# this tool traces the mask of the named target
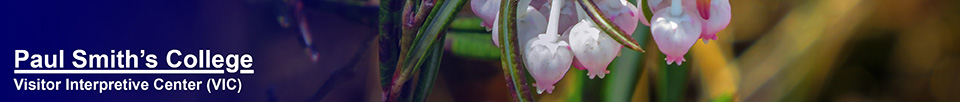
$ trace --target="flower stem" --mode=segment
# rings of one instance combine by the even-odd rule
[[[676,16],[678,16],[682,14],[681,1],[683,0],[672,0],[671,5],[669,8],[670,11],[669,11],[671,15]]]
[[[563,1],[561,0],[553,0],[552,3],[551,8],[549,14],[549,20],[548,22],[546,34],[550,34],[559,35],[558,33],[559,19],[560,10],[562,9]]]

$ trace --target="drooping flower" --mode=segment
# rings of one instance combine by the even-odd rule
[[[698,5],[697,7],[701,14],[707,16],[702,16],[704,20],[702,21],[702,25],[703,29],[700,37],[704,43],[708,43],[710,39],[711,40],[718,40],[716,33],[726,28],[730,22],[731,16],[731,11],[730,6],[728,0],[711,0],[708,6],[704,6]],[[704,4],[701,0],[698,4]]]
[[[527,44],[530,46],[525,47],[524,56],[525,64],[527,69],[536,82],[534,85],[537,89],[537,93],[542,93],[545,91],[551,94],[554,87],[553,85],[563,78],[563,77],[569,69],[573,58],[572,52],[568,49],[569,45],[567,42],[559,39],[559,35],[555,34],[541,34],[532,39]]]
[[[544,91],[548,93],[552,93],[552,91],[555,87],[553,85],[563,78],[566,72],[568,71],[573,60],[573,54],[569,48],[569,44],[560,38],[562,37],[558,34],[558,26],[560,11],[562,9],[552,9],[549,13],[550,17],[545,32],[530,40],[525,48],[524,55],[525,63],[531,75],[536,82],[534,85],[537,89],[538,95]],[[559,8],[562,6],[563,2],[552,2],[552,8]],[[538,12],[527,12],[530,13],[540,13]]]
[[[579,69],[588,71],[587,75],[592,79],[596,77],[604,78],[605,74],[609,73],[607,66],[618,56],[622,46],[608,35],[600,30],[595,22],[587,18],[583,18],[578,24],[573,26],[569,32],[569,40],[573,51],[575,55],[574,66]],[[622,30],[628,34],[632,34],[638,23],[640,16],[637,9],[630,3],[623,0],[599,0],[598,6],[608,18],[613,20],[613,23],[618,26]]]
[[[587,75],[592,79],[598,76],[602,79],[608,72],[607,67],[619,53],[622,46],[608,35],[599,30],[596,26],[596,24],[589,20],[581,20],[581,22],[571,28],[569,35],[570,47],[576,57],[578,65],[574,67],[582,67],[588,71]]]
[[[573,55],[568,48],[569,44],[565,41],[559,39],[559,35],[553,34],[554,35],[543,34],[546,30],[547,24],[546,17],[542,14],[534,6],[525,5],[526,9],[522,12],[519,12],[517,23],[518,43],[520,43],[520,49],[523,54],[524,62],[527,69],[536,82],[534,85],[537,89],[538,94],[546,91],[551,94],[555,84],[565,75],[571,64]],[[498,15],[499,5],[499,0],[475,0],[470,3],[476,15],[480,16],[484,21],[483,26],[487,27],[492,30],[492,39],[495,45],[499,46],[499,34],[498,30],[500,25],[495,23],[499,21]]]
[[[712,40],[717,40],[716,33],[726,28],[730,21],[731,13],[728,0],[673,0],[669,3],[658,0],[650,0],[651,9],[656,10],[652,20],[651,31],[658,46],[663,53],[667,55],[666,61],[668,65],[675,62],[679,65],[686,59],[682,57],[696,41],[698,38],[703,40],[705,44]]]
[[[657,44],[660,51],[666,55],[667,65],[675,62],[679,65],[681,65],[683,61],[687,61],[683,57],[700,36],[701,32],[701,19],[697,12],[690,12],[696,10],[691,8],[683,8],[679,6],[680,0],[674,0],[672,5],[670,8],[660,9],[653,14],[651,25],[651,31],[654,39]]]

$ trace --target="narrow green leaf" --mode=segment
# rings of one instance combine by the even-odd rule
[[[437,0],[438,5],[434,5],[439,7],[435,7],[431,12],[430,16],[427,17],[428,20],[423,25],[427,27],[422,27],[419,31],[414,40],[407,55],[408,55],[406,59],[411,59],[402,63],[405,68],[415,68],[422,64],[424,55],[427,55],[427,51],[431,47],[433,43],[443,43],[438,41],[441,33],[446,30],[449,26],[452,20],[459,11],[461,7],[465,4],[466,0],[448,0],[451,2],[447,2],[447,0]]]
[[[689,64],[678,65],[675,63],[671,65],[666,65],[665,60],[660,60],[661,66],[657,75],[658,76],[657,85],[658,96],[661,102],[678,102],[683,101],[685,94],[686,83],[689,71]],[[667,56],[661,54],[660,58],[664,58]]]
[[[444,43],[441,40],[442,34],[449,26],[452,20],[461,9],[466,1],[464,0],[441,0],[437,0],[436,3],[440,5],[434,5],[433,9],[420,29],[410,46],[410,49],[404,54],[406,54],[397,67],[400,72],[396,74],[390,90],[390,94],[388,97],[390,101],[395,101],[400,95],[403,85],[414,75],[412,72],[419,72],[421,67],[426,60],[432,47],[440,45],[434,43]]]
[[[435,43],[433,44],[437,44],[431,48],[430,55],[426,56],[430,59],[426,59],[425,65],[421,66],[421,69],[419,73],[418,80],[417,84],[415,84],[415,91],[413,91],[412,102],[425,102],[430,93],[433,85],[436,79],[442,59],[444,43]],[[441,35],[440,42],[443,42],[446,38]]]
[[[635,51],[628,49],[621,49],[620,53],[621,55],[612,62],[608,68],[610,72],[604,80],[604,84],[603,91],[604,101],[609,102],[626,102],[631,100],[633,92],[637,83],[639,74],[642,71],[643,53]],[[642,35],[640,36],[633,36],[633,38],[641,40],[639,44],[644,44],[644,41],[646,41],[646,36],[641,36],[648,34],[649,30],[646,26],[637,26],[637,30],[635,30],[634,35]]]

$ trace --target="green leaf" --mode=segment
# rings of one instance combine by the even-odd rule
[[[642,58],[643,53],[635,51],[628,49],[621,49],[620,53],[621,55],[615,59],[613,61],[607,69],[611,71],[604,80],[603,95],[604,93],[604,101],[609,102],[626,102],[631,100],[633,92],[637,83],[639,74],[642,70],[643,56]],[[641,35],[639,36],[633,36],[633,38],[638,39],[641,45],[646,41],[646,36],[642,36],[648,34],[649,30],[646,26],[637,26],[634,35]]]
[[[433,85],[436,79],[442,59],[444,43],[433,43],[437,46],[433,46],[426,62],[424,66],[421,66],[421,69],[419,73],[418,80],[417,84],[415,84],[415,90],[412,96],[412,102],[425,102],[430,93]],[[446,38],[441,36],[446,36],[441,34],[440,42],[443,42]]]
[[[389,91],[388,101],[394,101],[399,100],[401,91],[406,82],[411,79],[412,75],[417,75],[412,72],[419,72],[422,65],[429,59],[428,55],[432,52],[433,48],[440,47],[442,48],[442,44],[436,44],[439,43],[443,43],[442,39],[443,39],[442,33],[446,31],[455,15],[461,10],[466,1],[464,0],[451,0],[448,2],[445,0],[438,0],[435,2],[439,5],[435,5],[424,23],[412,41],[410,48],[405,54],[404,58],[401,58],[401,61],[397,67],[397,70],[401,70],[396,76],[391,84],[391,87]]]
[[[666,60],[660,60],[661,66],[657,75],[658,76],[657,85],[658,96],[661,102],[678,102],[683,101],[685,94],[686,83],[689,71],[689,61],[688,64],[678,65],[675,63],[671,65],[666,65]],[[667,56],[661,54],[660,58],[664,58]]]
[[[434,7],[431,13],[427,18],[428,20],[424,22],[424,26],[419,31],[414,40],[407,55],[408,55],[406,59],[402,64],[404,68],[416,68],[420,66],[424,60],[423,58],[433,43],[443,43],[438,41],[440,38],[440,33],[444,32],[460,9],[465,4],[466,0],[450,0],[450,2],[446,2],[446,0],[437,0],[438,5],[434,5],[440,7]]]

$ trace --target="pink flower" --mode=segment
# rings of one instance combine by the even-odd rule
[[[493,25],[499,13],[500,4],[500,0],[470,0],[470,5],[475,15],[483,19],[483,24],[482,22],[481,26],[486,27],[489,31]]]
[[[660,51],[666,55],[667,65],[676,62],[679,66],[686,59],[683,57],[700,36],[701,30],[700,17],[697,12],[690,12],[696,10],[689,8],[683,8],[679,7],[679,4],[673,4],[673,6],[669,8],[656,11],[652,18],[651,27],[651,31],[654,39],[657,44]],[[675,0],[674,3],[678,3],[681,1]]]
[[[726,28],[730,22],[731,16],[731,11],[730,6],[728,0],[712,0],[708,6],[700,6],[696,7],[700,10],[700,14],[704,14],[703,19],[702,24],[703,28],[702,33],[700,37],[704,43],[708,43],[710,39],[711,40],[717,40],[716,33]],[[705,4],[703,3],[697,2],[700,4]]]
[[[712,40],[717,40],[716,33],[726,28],[730,21],[731,15],[730,6],[728,0],[673,0],[669,2],[664,2],[661,0],[649,0],[648,3],[655,12],[652,20],[651,31],[658,46],[663,53],[667,55],[667,65],[675,62],[679,65],[686,61],[683,57],[697,39],[703,39],[705,44]]]
[[[618,56],[622,46],[607,34],[601,31],[592,20],[586,19],[582,19],[580,22],[572,27],[569,32],[569,39],[571,48],[575,55],[574,66],[579,69],[589,71],[587,75],[592,79],[598,76],[603,79],[605,75],[610,72],[607,69],[608,65]],[[637,12],[638,9],[630,3],[623,0],[603,0],[598,2],[598,8],[600,8],[609,19],[613,19],[615,24],[628,34],[632,34],[636,27],[640,18]]]
[[[581,22],[574,26],[571,30],[569,34],[570,47],[576,57],[577,63],[576,67],[588,70],[587,76],[592,79],[597,76],[604,78],[605,74],[609,73],[607,67],[614,58],[617,57],[622,46],[608,35],[599,30],[596,26],[596,24],[589,20],[581,20]]]
[[[524,48],[523,58],[527,69],[536,82],[534,85],[537,89],[537,94],[545,92],[551,93],[554,88],[554,84],[558,82],[566,73],[569,69],[573,59],[573,55],[570,50],[567,42],[559,39],[559,35],[555,34],[539,34],[538,37],[533,38],[527,44],[528,46]]]
[[[561,79],[569,69],[573,59],[573,55],[567,42],[561,39],[561,37],[558,33],[558,26],[560,11],[562,9],[552,9],[549,13],[549,19],[545,33],[541,34],[534,38],[533,37],[524,49],[524,59],[528,70],[536,82],[534,85],[537,89],[538,95],[545,91],[552,94],[552,90],[556,87],[552,86]],[[552,2],[551,8],[561,8],[563,2]],[[526,13],[540,13],[536,12],[530,11]]]

